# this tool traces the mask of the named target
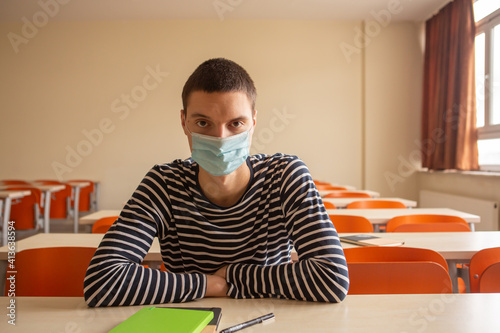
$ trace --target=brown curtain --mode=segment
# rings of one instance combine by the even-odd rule
[[[476,118],[474,49],[475,27],[472,4],[474,0],[455,0],[444,7],[433,17],[426,22],[426,41],[425,50],[422,124],[422,166],[434,170],[447,169],[474,170],[478,169],[478,160]]]

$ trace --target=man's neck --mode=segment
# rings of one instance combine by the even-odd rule
[[[224,207],[229,207],[237,203],[241,198],[245,192],[250,180],[250,171],[247,164],[243,163],[239,168],[229,175],[225,176],[213,176],[200,167],[198,177],[199,183],[202,191],[209,200],[215,204]]]

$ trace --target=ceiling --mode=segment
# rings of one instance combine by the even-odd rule
[[[390,20],[399,21],[425,21],[451,0],[0,0],[0,22],[19,21],[24,17],[31,21],[35,18],[42,20],[47,17],[51,20],[69,21],[78,20],[140,20],[163,19],[214,19],[218,20],[233,19],[298,19],[351,20],[374,20],[380,12],[379,19],[388,20],[389,16],[382,15],[390,13]],[[47,4],[46,9],[42,9],[41,2]]]

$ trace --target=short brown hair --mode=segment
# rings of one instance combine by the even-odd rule
[[[206,61],[199,65],[196,69],[190,76],[183,87],[182,96],[183,109],[186,113],[188,100],[192,92],[197,91],[203,91],[208,93],[217,92],[244,92],[247,96],[253,110],[255,110],[256,93],[256,89],[253,81],[245,69],[236,63],[230,60],[222,58],[214,58]]]

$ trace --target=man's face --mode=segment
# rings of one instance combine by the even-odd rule
[[[186,112],[181,111],[181,120],[184,132],[188,138],[191,151],[192,149],[192,140],[190,132],[217,137],[229,137],[250,130],[249,138],[251,144],[252,136],[256,121],[256,111],[252,110],[251,105],[245,93],[241,92],[220,92],[208,93],[201,91],[196,91],[191,93],[188,100]]]

